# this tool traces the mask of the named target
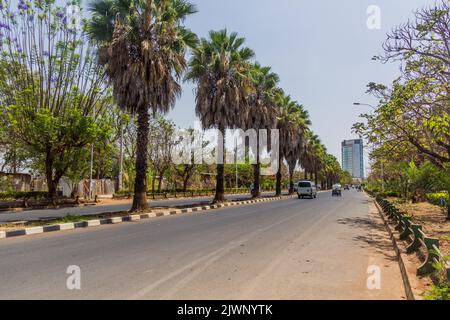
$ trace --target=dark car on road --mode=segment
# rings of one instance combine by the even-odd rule
[[[342,186],[339,184],[335,184],[334,186],[333,184],[332,191],[332,196],[342,196]]]

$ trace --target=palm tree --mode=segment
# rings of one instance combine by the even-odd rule
[[[277,113],[275,101],[275,95],[278,89],[277,86],[279,79],[278,75],[272,72],[270,67],[262,67],[259,63],[255,63],[250,70],[250,74],[253,88],[249,98],[249,110],[246,127],[248,129],[252,129],[256,130],[256,141],[257,139],[255,154],[256,152],[256,164],[253,165],[253,184],[252,197],[256,198],[261,196],[260,189],[260,160],[259,155],[260,151],[259,140],[259,129],[273,129],[276,127],[277,119]]]
[[[196,83],[196,113],[200,120],[204,129],[217,128],[219,132],[219,154],[221,158],[217,164],[217,178],[214,202],[220,202],[224,201],[225,129],[229,128],[244,127],[248,111],[248,98],[251,84],[249,76],[250,62],[254,55],[252,50],[243,46],[245,39],[238,37],[237,33],[233,32],[229,34],[226,29],[218,31],[210,31],[208,39],[202,38],[199,45],[194,51],[189,64],[189,70],[185,78]]]
[[[186,66],[186,48],[195,46],[197,42],[196,36],[182,25],[187,16],[196,12],[195,6],[183,0],[94,0],[90,6],[92,17],[88,28],[92,39],[98,42],[99,48],[99,62],[104,65],[113,88],[114,96],[118,105],[124,110],[137,115],[137,134],[136,173],[132,211],[142,210],[148,207],[146,194],[147,188],[147,157],[150,111],[155,112],[167,113],[174,105],[181,92],[181,88],[178,82]]]
[[[324,148],[318,136],[311,132],[307,136],[305,146],[300,158],[301,164],[305,171],[305,179],[308,179],[308,173],[310,173],[310,179],[312,180],[314,179],[317,185],[317,175],[323,165]]]
[[[308,135],[310,122],[308,113],[303,106],[296,102],[292,104],[292,108],[291,112],[292,116],[292,120],[296,129],[295,136],[294,134],[292,143],[287,146],[286,154],[285,157],[288,164],[289,170],[288,169],[289,177],[289,194],[294,193],[294,186],[293,177],[294,171],[298,161],[299,161],[302,153],[306,146],[306,136]]]
[[[338,182],[341,177],[342,173],[342,170],[340,165],[336,158],[332,155],[325,152],[324,157],[324,164],[321,171],[321,174],[325,180],[326,184],[325,182],[327,188],[331,188],[334,183]]]
[[[308,129],[309,119],[305,119],[303,118],[306,113],[302,112],[303,108],[295,101],[292,100],[291,97],[282,92],[278,94],[276,99],[278,108],[278,114],[277,129],[279,129],[279,142],[280,146],[279,159],[279,166],[276,178],[276,195],[281,195],[281,167],[283,158],[287,159],[290,169],[290,193],[293,189],[293,183],[292,178],[294,169],[302,147],[302,142]]]

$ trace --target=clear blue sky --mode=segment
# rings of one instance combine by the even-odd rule
[[[370,59],[381,52],[381,45],[386,37],[386,33],[394,26],[412,17],[412,10],[435,3],[427,0],[293,0],[191,0],[197,5],[199,12],[187,19],[186,24],[201,37],[205,37],[210,29],[218,30],[226,27],[230,31],[236,31],[247,40],[246,44],[256,52],[256,60],[265,65],[271,66],[281,79],[281,87],[307,108],[310,113],[313,130],[319,135],[329,151],[341,160],[340,143],[343,139],[350,139],[355,137],[351,132],[351,125],[357,121],[359,113],[371,110],[367,107],[355,107],[351,104],[356,101],[376,104],[376,100],[365,94],[367,82],[391,83],[399,74],[398,65],[384,65]],[[195,103],[192,84],[184,84],[182,97],[168,117],[181,127],[193,126],[195,119]],[[381,10],[381,30],[369,30],[365,24],[369,16],[366,11],[370,5],[378,5]]]

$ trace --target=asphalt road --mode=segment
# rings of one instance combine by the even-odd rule
[[[0,299],[7,299],[223,299],[404,299],[404,291],[399,269],[385,231],[366,195],[347,190],[342,198],[331,197],[330,193],[321,193],[316,200],[292,199],[226,208],[198,213],[155,218],[139,222],[103,226],[96,229],[79,229],[19,238],[0,240]],[[65,272],[70,265],[79,266],[81,273],[81,290],[68,290],[66,284],[69,275]],[[367,270],[371,265],[379,269],[381,289],[367,289],[368,274]]]
[[[0,212],[0,224],[16,221],[33,221],[43,219],[47,219],[63,217],[67,215],[93,215],[106,212],[117,212],[129,210],[131,207],[131,200],[127,203],[89,206],[85,207],[71,207],[55,209],[31,210],[20,212],[12,212],[10,211]],[[153,208],[158,207],[167,207],[184,205],[211,203],[214,197],[196,197],[192,198],[186,198],[149,201],[149,207]],[[230,200],[248,199],[252,196],[249,195],[227,195],[226,198]],[[273,195],[273,192],[266,192],[262,195]]]

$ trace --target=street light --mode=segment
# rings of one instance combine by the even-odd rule
[[[381,173],[382,187],[382,191],[383,193],[385,188],[384,179],[384,169],[383,160],[381,157]],[[354,102],[353,105],[356,106],[367,106],[373,109],[373,110],[377,110],[378,109],[374,106],[370,104],[357,102]]]
[[[354,102],[353,105],[356,106],[368,106],[374,110],[378,109],[374,106],[370,104],[357,102]]]

